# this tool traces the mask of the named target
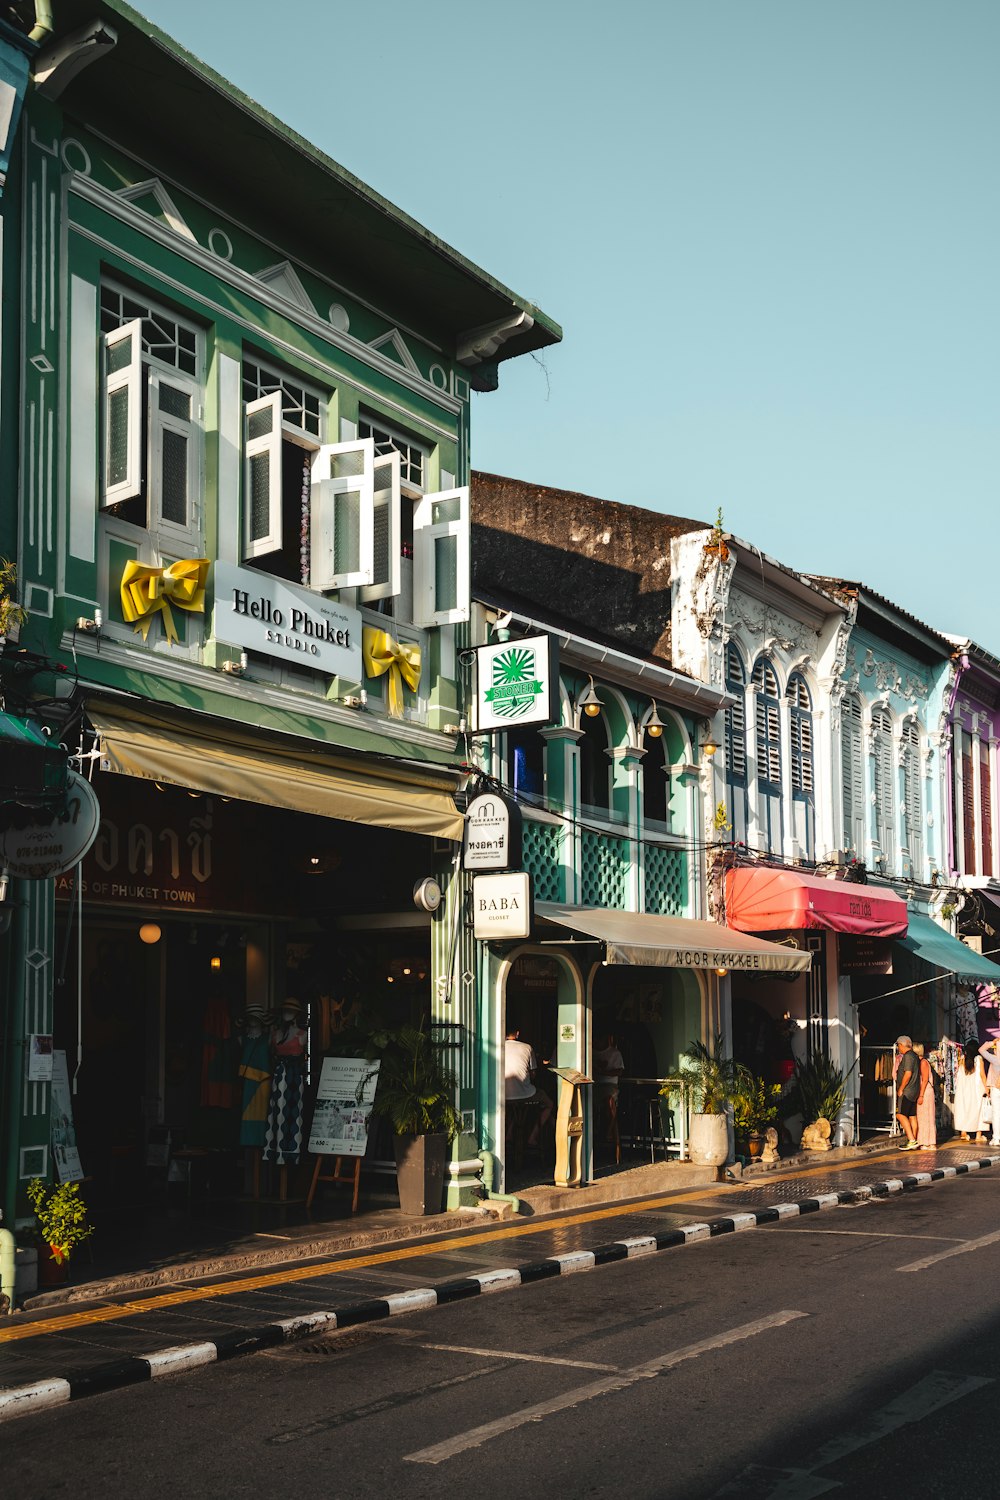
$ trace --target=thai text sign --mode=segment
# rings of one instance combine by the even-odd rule
[[[97,835],[101,812],[97,797],[88,782],[78,774],[70,771],[64,813],[57,818],[48,817],[42,822],[7,830],[0,834],[0,867],[6,867],[12,875],[29,879],[42,879],[54,875],[63,875],[74,867],[90,849]]]
[[[466,809],[463,866],[466,870],[502,870],[521,864],[521,814],[516,802],[495,793],[485,793],[472,798]]]
[[[340,1156],[364,1156],[367,1148],[369,1121],[375,1096],[380,1060],[328,1057],[323,1060],[308,1146],[309,1151],[317,1155]]]
[[[360,612],[312,591],[259,572],[218,561],[213,573],[215,594],[214,633],[219,642],[289,660],[298,666],[362,682],[362,633]]]

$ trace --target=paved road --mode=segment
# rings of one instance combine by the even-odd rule
[[[996,1459],[991,1443],[1000,1401],[1000,1214],[1000,1174],[980,1173],[902,1196],[696,1244],[683,1249],[291,1345],[238,1362],[21,1418],[1,1431],[5,1491],[25,1496],[132,1497],[187,1493],[239,1497],[275,1493],[353,1500],[398,1493],[410,1496],[631,1496],[662,1500],[808,1500],[818,1495],[964,1500],[996,1495]]]

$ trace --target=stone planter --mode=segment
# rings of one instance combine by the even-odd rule
[[[394,1149],[397,1167],[397,1182],[401,1211],[407,1216],[424,1216],[442,1213],[448,1138],[442,1134],[394,1136]]]
[[[694,1113],[691,1118],[689,1142],[690,1159],[693,1164],[713,1167],[722,1165],[728,1158],[728,1122],[725,1114],[713,1115]]]

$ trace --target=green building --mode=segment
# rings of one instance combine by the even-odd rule
[[[310,1158],[278,1141],[271,1189],[250,1171],[256,1137],[237,1070],[248,1009],[308,1035],[307,1092],[323,1055],[355,1023],[427,1021],[452,1040],[466,1134],[455,1155],[472,1160],[478,1145],[475,999],[456,848],[462,832],[462,660],[470,626],[469,496],[471,392],[496,389],[499,363],[558,341],[558,327],[271,116],[122,3],[57,0],[53,30],[37,51],[2,198],[3,262],[0,555],[15,558],[27,620],[0,660],[5,708],[50,730],[99,801],[100,831],[81,864],[46,878],[21,878],[14,860],[0,958],[3,981],[3,1207],[8,1223],[23,1216],[26,1180],[82,1170],[95,1204],[113,1215],[176,1158],[212,1186],[254,1182],[257,1191],[299,1193]],[[71,1084],[72,1119],[53,1109],[53,1085],[32,1058],[50,1035]],[[443,895],[432,914],[414,904],[413,888],[433,876]]]

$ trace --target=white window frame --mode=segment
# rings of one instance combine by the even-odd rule
[[[282,395],[281,390],[244,404],[243,433],[243,559],[249,560],[279,551],[282,546],[282,521],[283,503],[282,480]],[[265,453],[268,460],[268,526],[265,536],[254,539],[251,534],[252,512],[252,460]],[[269,408],[272,416],[271,431],[253,439],[249,437],[250,420],[253,414]]]
[[[373,499],[373,551],[372,584],[360,587],[358,599],[362,603],[371,603],[387,598],[395,598],[401,593],[401,455],[394,450],[390,454],[374,456]],[[387,577],[381,581],[374,578],[374,525],[377,512],[387,509]],[[389,486],[379,487],[379,469],[389,472]]]
[[[322,591],[372,585],[374,568],[374,444],[372,439],[358,439],[353,441],[323,445],[316,450],[312,466],[310,587]],[[340,573],[335,573],[337,497],[352,492],[358,492],[358,565],[356,569]],[[330,473],[332,459],[340,453],[361,453],[363,462],[361,474],[335,478]]]
[[[201,388],[198,382],[178,371],[152,366],[147,383],[148,454],[147,461],[148,530],[162,545],[161,550],[176,547],[187,549],[201,532],[201,496],[198,484],[201,455]],[[187,471],[187,521],[183,525],[163,516],[162,470],[164,431],[171,431],[184,438],[186,445]],[[163,383],[183,392],[190,400],[191,417],[187,420],[160,409],[159,390]]]
[[[135,319],[101,336],[103,392],[102,450],[101,467],[102,479],[100,505],[103,509],[140,495],[142,482],[142,319]],[[107,482],[109,451],[111,397],[124,387],[128,393],[126,477],[112,485]],[[108,351],[130,337],[132,341],[131,355],[127,365],[112,374],[108,375]]]
[[[424,494],[414,507],[413,536],[413,624],[422,628],[462,623],[470,619],[470,494],[468,486]],[[448,536],[456,536],[456,606],[451,609],[437,609],[437,593],[436,542]],[[435,523],[433,517],[435,505],[455,499],[459,500],[459,516],[453,520]]]

